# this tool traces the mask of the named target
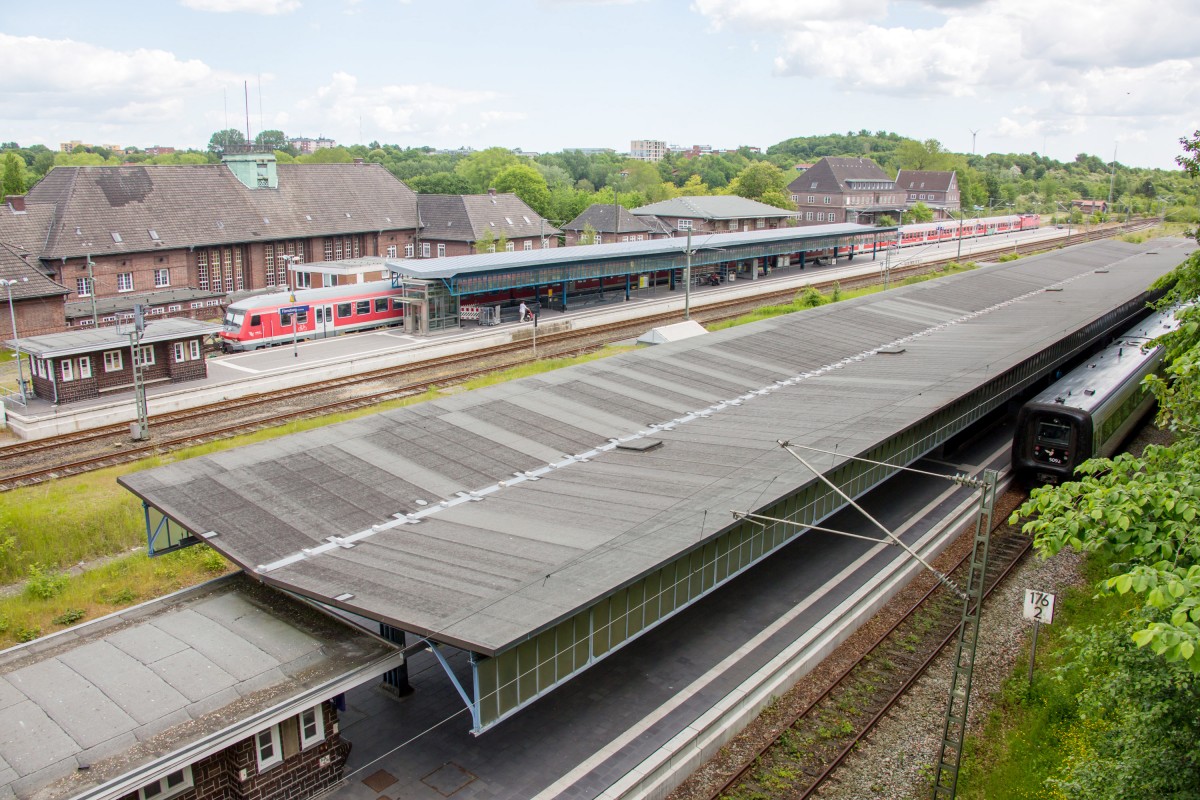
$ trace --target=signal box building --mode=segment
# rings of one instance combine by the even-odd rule
[[[0,796],[14,800],[289,800],[317,795],[342,779],[350,745],[341,738],[337,708],[346,689],[398,668],[404,658],[388,643],[236,574],[73,627],[0,653],[0,699],[7,722],[0,731]]]
[[[101,327],[6,341],[7,346],[28,357],[27,367],[34,396],[55,405],[96,398],[112,392],[131,390],[134,385],[134,359],[129,331],[124,327]],[[221,329],[219,324],[181,318],[148,321],[139,339],[137,359],[142,366],[142,378],[147,386],[201,379],[207,376],[204,340]]]

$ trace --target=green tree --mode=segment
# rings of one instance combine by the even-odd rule
[[[26,190],[26,183],[24,173],[25,169],[23,161],[11,152],[7,152],[4,157],[3,175],[0,179],[0,187],[4,196],[19,195],[24,194]]]
[[[246,145],[246,139],[244,134],[236,129],[225,129],[216,132],[211,136],[208,146],[208,150],[214,153],[221,154],[231,147]]]
[[[504,252],[507,248],[508,240],[504,234],[497,236],[488,228],[484,233],[474,244],[476,253]]]
[[[739,172],[730,186],[731,193],[750,199],[759,200],[769,192],[775,191],[782,195],[788,181],[788,176],[778,167],[768,162],[759,162],[751,164]]]
[[[582,245],[590,245],[596,243],[596,229],[589,223],[586,222],[580,234],[577,244]]]
[[[691,174],[680,188],[680,196],[704,196],[709,194],[709,188],[702,180],[698,174]]]
[[[414,191],[424,194],[471,194],[471,185],[463,176],[450,172],[438,172],[427,175],[420,175],[410,178],[406,182]]]
[[[497,175],[507,168],[521,163],[521,159],[510,151],[499,146],[472,153],[457,163],[454,168],[455,173],[465,178],[469,183],[475,193],[484,193],[490,188],[495,188],[494,182]]]
[[[913,223],[923,223],[933,221],[933,212],[925,203],[918,201],[903,215],[906,222]]]
[[[796,210],[796,205],[791,201],[790,196],[780,189],[772,189],[767,191],[757,199],[759,202],[779,208],[794,211]]]
[[[545,179],[537,169],[527,163],[517,163],[504,169],[495,176],[493,183],[498,192],[512,192],[540,215],[545,216],[549,210],[550,192]]]
[[[290,145],[286,136],[283,131],[271,129],[259,132],[255,137],[255,145],[264,149],[277,150],[290,150]]]
[[[912,140],[904,140],[896,150],[896,167],[911,170],[931,170],[938,171],[952,169],[952,155],[942,147],[941,143],[934,139],[930,139],[923,142]]]

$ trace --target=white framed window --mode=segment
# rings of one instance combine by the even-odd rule
[[[189,306],[191,310],[192,309],[197,309],[203,307],[203,302],[191,302]]]
[[[302,712],[299,716],[300,748],[305,749],[324,741],[325,737],[322,707],[319,705]]]
[[[799,195],[792,194],[791,197],[793,203],[798,203],[799,201]]]
[[[280,740],[279,726],[275,725],[255,735],[254,742],[258,771],[261,773],[283,762],[283,755]]]
[[[118,273],[118,292],[128,292],[134,289],[133,272]]]
[[[806,221],[813,221],[814,217],[814,212],[810,211],[809,211],[807,212],[806,213]]]
[[[415,245],[412,243],[406,243],[405,246],[405,258],[413,258],[415,254]]]
[[[191,360],[198,360],[201,356],[200,341],[194,339],[189,341],[189,349]]]
[[[811,195],[807,196],[807,203],[810,204],[814,204],[815,202],[815,197],[814,195]]]
[[[594,244],[602,244],[602,236],[600,233],[596,233],[598,234],[595,234],[595,239]]]
[[[35,359],[35,367],[38,377],[47,378],[46,363],[44,359]]]
[[[174,362],[179,363],[185,361],[185,351],[183,342],[176,342],[173,344],[174,356]]]
[[[837,213],[832,211],[827,214],[827,219],[829,222],[833,222],[837,220]]]
[[[396,245],[389,245],[386,249],[385,256],[388,258],[396,258],[398,255],[398,249]]]
[[[186,766],[181,769],[171,773],[158,780],[139,789],[138,795],[140,800],[162,800],[180,794],[193,787],[193,774],[190,766]]]
[[[437,248],[437,257],[440,258],[445,257],[446,253],[446,245],[443,243],[438,243]]]
[[[76,278],[77,292],[78,297],[88,297],[92,295],[92,289],[91,280],[86,277]]]
[[[816,221],[820,221],[823,222],[825,216],[824,212],[817,212],[816,217]]]
[[[508,252],[515,252],[515,243],[510,241],[506,242],[505,249]]]
[[[530,240],[525,240],[523,244],[523,251],[529,251],[533,250],[533,242]]]
[[[431,254],[430,242],[423,242],[421,246],[421,258],[429,258]]]
[[[551,246],[550,245],[549,239],[542,239],[542,249],[547,249]]]
[[[140,346],[137,351],[137,356],[135,359],[135,364],[140,364],[140,366],[149,366],[155,364],[155,356],[153,346]]]
[[[92,373],[90,357],[80,357],[79,362],[79,377],[82,379],[87,379],[91,377]]]
[[[154,284],[156,288],[166,287],[170,286],[170,272],[169,268],[154,269]]]
[[[756,228],[760,228],[760,229],[765,227],[765,218],[760,218],[756,220]]]
[[[177,312],[181,310],[181,304],[172,304],[167,306],[167,312]]]
[[[65,382],[73,381],[74,379],[73,362],[69,359],[65,359],[61,361],[61,371],[62,381]]]
[[[692,229],[693,225],[693,220],[689,219],[679,219],[677,226],[680,230],[687,230]]]
[[[738,224],[736,220],[728,220],[728,230],[732,231],[736,231],[738,227]]]
[[[829,205],[831,202],[831,197],[829,196],[824,196],[823,201],[824,205]]]
[[[310,272],[294,272],[296,288],[311,288],[311,282],[312,280]]]

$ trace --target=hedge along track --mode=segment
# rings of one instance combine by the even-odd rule
[[[434,386],[453,385],[495,371],[534,362],[531,340],[525,338],[459,355],[442,357],[331,379],[317,379],[313,383],[153,416],[149,420],[154,440],[138,446],[128,442],[128,422],[0,447],[0,491],[124,463],[140,458],[325,414],[342,412],[423,392]],[[559,326],[556,320],[546,320],[538,334],[539,359],[588,352],[641,333],[649,326],[680,321],[680,311],[652,313],[637,319],[576,330]],[[773,289],[768,286],[753,297],[722,301],[691,309],[693,318],[705,324],[734,319],[760,306],[792,301],[798,288]],[[836,284],[851,290],[881,283],[878,273],[866,275],[815,280],[810,285],[819,290],[828,290]],[[934,271],[955,259],[945,259],[893,268],[893,281]],[[1145,222],[1071,236],[1071,242],[1088,241],[1147,226]],[[999,248],[1005,252],[1028,253],[1045,251],[1050,243],[1038,242]],[[372,384],[387,386],[383,390],[373,389]]]
[[[861,658],[833,679],[825,690],[777,729],[777,733],[743,759],[742,766],[721,783],[702,793],[688,793],[689,797],[736,800],[747,798],[786,798],[793,800],[811,797],[915,683],[942,651],[956,639],[961,622],[962,602],[937,581],[867,648]],[[1033,540],[1005,524],[1008,510],[1020,502],[1024,495],[1011,489],[996,503],[984,598],[1025,559]],[[969,547],[950,573],[957,584],[964,584],[971,554]],[[970,530],[959,535],[971,538]]]

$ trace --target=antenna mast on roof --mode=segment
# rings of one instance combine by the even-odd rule
[[[245,118],[246,120],[246,141],[248,146],[251,142],[250,127],[250,118],[248,92],[248,81],[244,81]]]

